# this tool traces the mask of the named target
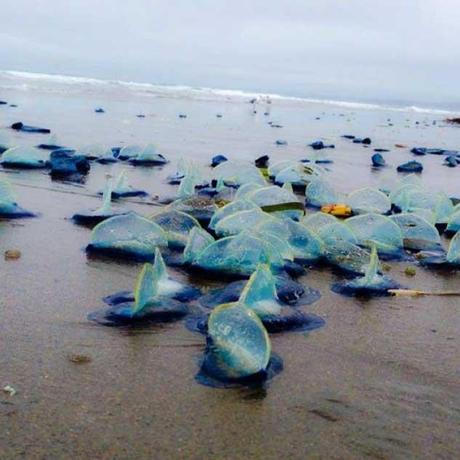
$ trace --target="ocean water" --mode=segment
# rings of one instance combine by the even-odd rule
[[[89,241],[89,229],[75,226],[69,219],[74,212],[98,206],[100,200],[93,195],[102,187],[105,174],[128,169],[130,182],[156,196],[174,195],[175,189],[164,182],[180,158],[193,159],[206,173],[211,156],[220,152],[235,160],[249,162],[266,153],[272,161],[304,158],[313,155],[307,143],[321,139],[337,146],[323,154],[334,160],[326,174],[341,191],[398,180],[395,166],[411,159],[410,147],[419,146],[460,149],[460,129],[444,122],[446,112],[274,97],[270,106],[259,104],[256,115],[248,101],[253,94],[90,80],[86,79],[1,72],[0,98],[19,107],[0,106],[0,136],[15,145],[35,145],[47,136],[16,133],[7,127],[17,121],[51,128],[59,142],[72,148],[97,143],[109,146],[154,143],[172,162],[163,168],[136,168],[124,165],[93,165],[86,184],[72,185],[53,181],[41,171],[15,172],[0,171],[13,183],[20,205],[41,214],[37,219],[0,223],[0,250],[21,249],[22,257],[16,261],[1,261],[2,294],[0,298],[0,387],[9,384],[18,391],[13,397],[0,393],[0,458],[226,458],[230,459],[327,458],[452,459],[458,457],[460,433],[458,302],[457,297],[381,298],[366,301],[342,297],[329,290],[337,275],[326,269],[311,270],[301,281],[321,291],[323,297],[305,310],[326,319],[325,327],[307,334],[281,334],[272,336],[273,350],[284,359],[284,369],[265,390],[222,390],[200,386],[194,379],[204,344],[203,338],[187,331],[182,323],[134,331],[100,327],[85,320],[88,313],[102,307],[101,297],[132,287],[141,266],[87,257],[83,249]],[[414,278],[404,276],[405,263],[391,263],[390,276],[413,289],[458,290],[458,272],[436,273],[419,267]],[[426,186],[459,197],[459,169],[443,167],[441,156],[417,157],[426,167],[420,178]],[[390,166],[383,171],[371,171],[370,158],[374,147],[391,149],[384,155]],[[125,206],[147,215],[159,210],[156,201],[149,199],[142,203],[127,202]],[[371,149],[356,145],[340,137],[343,133],[372,138]],[[178,278],[199,283],[205,289],[216,285],[216,281],[191,278],[184,272],[172,271]],[[76,365],[67,359],[73,352],[91,356],[91,363]],[[276,147],[275,139],[287,139],[288,146]],[[284,128],[271,128],[267,121],[281,124]],[[103,114],[93,113],[100,106],[107,111]]]

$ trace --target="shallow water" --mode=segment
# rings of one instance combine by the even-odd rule
[[[381,298],[365,301],[340,296],[330,291],[330,284],[338,278],[327,269],[314,269],[302,280],[322,292],[321,300],[303,309],[325,318],[326,326],[307,334],[272,334],[273,350],[284,359],[284,370],[263,390],[220,390],[199,385],[194,379],[204,344],[203,336],[187,331],[182,322],[136,331],[100,327],[86,320],[86,314],[103,306],[102,297],[132,287],[140,265],[88,258],[83,250],[89,239],[89,230],[68,220],[74,212],[99,205],[99,200],[91,196],[101,188],[105,172],[121,170],[120,166],[93,165],[86,185],[78,186],[52,182],[47,174],[39,171],[6,174],[15,185],[21,207],[41,213],[41,218],[0,222],[0,250],[21,249],[22,257],[16,261],[1,261],[2,293],[0,300],[0,386],[11,385],[18,391],[15,397],[0,393],[0,459],[8,458],[329,458],[457,458],[460,445],[459,338],[459,301],[457,297]],[[16,121],[52,128],[60,143],[75,147],[99,142],[114,145],[153,142],[174,163],[163,168],[128,168],[130,182],[152,194],[171,195],[176,189],[165,184],[165,177],[174,170],[175,161],[182,156],[206,164],[215,153],[224,153],[231,158],[252,160],[265,153],[273,159],[301,159],[313,153],[304,145],[319,138],[337,145],[324,153],[336,162],[328,166],[333,182],[344,191],[375,183],[383,176],[397,177],[393,167],[412,158],[407,149],[394,149],[394,143],[460,149],[460,129],[444,125],[438,115],[363,110],[358,112],[327,106],[280,101],[273,104],[270,117],[252,114],[249,105],[239,100],[205,100],[142,96],[123,90],[99,93],[95,90],[52,91],[44,86],[18,86],[0,91],[0,98],[19,105],[18,109],[0,106],[0,124],[5,127]],[[440,273],[418,268],[414,278],[404,276],[405,263],[393,263],[389,276],[409,287],[428,290],[458,290],[458,272]],[[416,158],[424,164],[423,181],[433,187],[459,197],[458,178],[460,169],[442,167],[442,156]],[[342,133],[372,137],[372,147],[392,148],[384,155],[393,168],[373,173],[369,165],[372,151],[339,138]],[[22,144],[36,144],[47,136],[20,134],[0,129]],[[148,215],[159,208],[148,199],[148,205],[126,202],[125,206]],[[85,354],[93,359],[89,364],[70,363],[70,354]],[[283,124],[282,130],[267,126],[268,119]],[[273,141],[285,138],[290,145],[277,148]],[[105,107],[106,114],[94,114],[97,106]],[[179,112],[187,113],[187,119],[178,119]],[[146,119],[134,117],[144,112]]]

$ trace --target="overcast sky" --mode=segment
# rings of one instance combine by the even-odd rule
[[[421,103],[460,103],[460,0],[147,0],[14,0],[2,2],[0,37],[0,69],[51,73],[164,84],[178,84],[273,92],[289,95],[370,101],[405,101]]]

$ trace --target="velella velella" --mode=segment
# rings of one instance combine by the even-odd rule
[[[460,232],[457,232],[453,237],[450,242],[448,247],[447,254],[443,251],[423,251],[418,254],[418,259],[422,265],[426,266],[439,267],[452,267],[457,269],[460,268]]]
[[[403,247],[403,235],[398,225],[388,217],[378,214],[371,213],[355,216],[350,218],[345,221],[347,226],[349,226],[358,239],[359,244],[366,247],[372,247],[375,243],[379,254],[391,257],[397,257],[401,255],[401,250]]]
[[[297,197],[293,192],[291,184],[289,182],[285,182],[284,187],[274,186],[263,187],[252,191],[246,194],[245,198],[253,202],[265,211],[269,212],[273,215],[281,217],[283,216],[298,220],[304,215],[304,207]]]
[[[88,145],[81,147],[77,150],[78,154],[82,155],[87,159],[91,161],[100,158],[105,155],[106,149],[103,145],[99,144],[90,144],[92,145]]]
[[[431,193],[423,188],[418,182],[404,183],[390,193],[390,200],[397,211],[414,212],[423,209],[428,209],[434,213],[434,224],[446,224],[450,215],[454,208],[452,201],[448,198],[446,194],[441,192],[437,192]]]
[[[265,184],[265,180],[258,168],[253,165],[235,163],[231,161],[227,161],[222,163],[221,163],[213,169],[213,178],[217,180],[219,179],[223,180],[226,185],[233,186],[239,186],[248,183],[255,183],[263,185]]]
[[[328,204],[342,203],[344,200],[344,196],[335,190],[324,178],[316,177],[317,178],[312,178],[308,185],[307,185],[305,193],[306,197],[306,202],[309,206],[318,207]]]
[[[369,263],[365,265],[363,276],[358,277],[333,284],[332,289],[335,292],[346,295],[355,296],[377,296],[388,295],[388,289],[399,289],[401,286],[396,282],[390,278],[379,273],[379,261],[376,247],[374,244],[371,251]]]
[[[159,249],[156,247],[153,267],[154,284],[156,291],[156,295],[167,298],[171,298],[180,302],[188,302],[197,299],[201,294],[200,289],[179,282],[169,276],[165,262]],[[130,291],[121,291],[103,298],[103,301],[109,305],[114,305],[134,301],[134,293]]]
[[[201,227],[198,221],[190,215],[174,209],[166,209],[151,216],[150,219],[161,227],[166,233],[169,247],[175,249],[183,248],[186,246],[191,230],[195,227]]]
[[[321,212],[312,212],[314,213],[307,214],[302,218],[300,222],[306,227],[314,232],[318,232],[319,229],[329,224],[337,222],[337,218],[333,215]]]
[[[111,256],[127,258],[138,260],[153,260],[155,252],[156,246],[166,247],[168,242],[166,232],[157,224],[133,212],[118,216],[112,217],[96,225],[92,231],[90,244],[86,248],[88,253],[101,253]]]
[[[370,252],[354,243],[344,240],[337,240],[325,245],[324,244],[323,257],[327,263],[340,270],[346,273],[355,274],[363,274],[365,271],[363,267],[369,264],[370,258]]]
[[[94,160],[98,163],[103,164],[108,164],[115,163],[119,160],[115,157],[115,153],[113,148],[107,148]]]
[[[128,146],[123,146],[120,150],[118,157],[119,160],[125,161],[131,159],[135,157],[142,151],[142,147],[138,145],[126,145]]]
[[[261,264],[256,269],[247,282],[241,293],[238,302],[255,312],[259,317],[269,332],[279,332],[291,330],[305,331],[315,329],[323,325],[323,321],[319,317],[306,315],[299,311],[296,311],[291,308],[283,307],[279,300],[277,292],[276,280],[268,266]]]
[[[147,263],[143,267],[138,277],[132,300],[123,298],[120,303],[116,303],[107,309],[97,311],[89,314],[88,319],[103,325],[110,326],[144,325],[150,323],[175,321],[182,318],[188,313],[188,309],[185,304],[173,299],[169,296],[162,296],[160,293],[160,287],[161,277],[155,267]],[[115,295],[114,299],[118,299]]]
[[[39,169],[46,168],[49,157],[49,152],[32,147],[13,147],[4,152],[1,157],[0,164],[4,167],[22,169]]]
[[[278,300],[278,296],[276,289],[275,279],[268,265],[259,265],[249,279],[241,294],[239,301],[244,305],[255,312],[261,319],[268,315],[278,315],[281,311],[281,305]]]
[[[55,135],[51,135],[47,141],[39,144],[36,147],[40,149],[49,150],[55,150],[60,149],[65,147],[60,145],[59,145],[57,141],[57,139]]]
[[[235,235],[249,228],[252,228],[263,222],[275,219],[268,214],[264,212],[259,208],[254,208],[254,209],[238,211],[225,217],[217,222],[214,229],[216,234],[221,237]]]
[[[1,154],[8,150],[8,149],[13,147],[11,144],[11,143],[8,138],[0,133],[0,154]]]
[[[77,213],[72,216],[72,219],[75,223],[85,225],[94,225],[99,223],[111,217],[119,215],[126,214],[128,211],[118,211],[114,210],[111,203],[112,195],[112,182],[110,178],[108,178],[102,199],[103,203],[101,207],[93,210],[83,211]]]
[[[450,215],[447,222],[447,226],[445,232],[446,235],[451,236],[458,232],[460,229],[460,209],[456,208]]]
[[[136,154],[128,159],[132,165],[147,166],[157,166],[166,164],[169,161],[160,153],[158,153],[157,148],[153,144],[149,144]],[[125,155],[123,154],[127,153],[122,151],[119,153]]]
[[[219,272],[223,274],[237,276],[250,276],[254,271],[259,263],[264,263],[277,270],[282,272],[285,265],[285,261],[279,251],[268,242],[250,234],[246,231],[234,236],[226,237],[211,243],[202,250],[197,256],[194,262],[194,266],[209,272]]]
[[[332,245],[338,241],[345,241],[356,245],[360,243],[359,242],[358,238],[354,233],[350,227],[346,225],[346,223],[334,218],[334,221],[318,227],[316,228],[316,232],[321,239],[325,245]]]
[[[0,218],[16,218],[35,217],[35,214],[20,207],[17,203],[12,190],[10,183],[6,180],[0,178]]]
[[[242,305],[237,303],[222,305],[212,311],[208,320],[206,348],[197,379],[200,383],[209,384],[208,378],[215,379],[221,382],[231,384],[249,384],[264,383],[269,375],[269,365],[271,357],[271,344],[267,331],[255,313]]]
[[[281,254],[285,254],[283,257],[290,260],[297,259],[303,261],[307,260],[310,261],[316,259],[321,251],[320,242],[313,233],[304,226],[295,221],[289,219],[272,218],[263,221],[249,230],[253,234],[263,239],[270,239],[276,247],[278,247]]]
[[[27,125],[21,122],[16,122],[11,125],[11,129],[18,131],[30,133],[46,134],[50,134],[51,130],[47,128],[35,127],[36,126]]]
[[[200,222],[200,224],[206,227],[209,223],[213,215],[217,208],[215,201],[207,197],[203,197],[194,195],[194,196],[187,197],[175,200],[174,202],[170,204],[170,208],[183,212],[190,215]]]
[[[240,211],[254,210],[260,208],[254,203],[244,197],[240,199],[236,199],[220,208],[216,209],[209,223],[209,228],[215,230],[217,224],[223,219]]]
[[[351,207],[354,214],[374,213],[383,214],[388,213],[391,208],[391,202],[387,195],[376,189],[370,188],[364,188],[351,192],[345,200],[347,204]]]
[[[453,265],[460,266],[460,233],[456,233],[455,235],[450,242],[446,257],[446,259],[448,263]]]
[[[112,198],[116,199],[126,197],[144,196],[148,194],[144,190],[136,189],[129,184],[127,176],[127,173],[124,169],[119,175],[115,181],[112,190]]]
[[[213,237],[205,230],[200,227],[193,227],[189,233],[188,240],[184,249],[183,254],[183,264],[193,264],[197,262],[198,257],[204,249],[210,245],[215,241]]]
[[[441,249],[441,240],[438,232],[435,226],[420,216],[413,213],[401,213],[390,216],[390,219],[396,223],[402,232],[403,240],[403,244],[405,248],[415,250],[432,250]]]

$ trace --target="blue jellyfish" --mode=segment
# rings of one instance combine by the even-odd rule
[[[162,154],[158,153],[157,149],[153,144],[149,144],[144,148],[135,156],[129,159],[130,163],[134,165],[145,166],[159,166],[168,163],[168,161]]]
[[[94,210],[82,211],[77,213],[73,215],[72,219],[75,223],[85,225],[94,225],[99,223],[111,217],[119,215],[126,214],[128,211],[115,211],[112,207],[111,203],[112,195],[112,182],[110,178],[106,181],[106,186],[102,198],[103,202],[102,206]]]
[[[17,203],[14,196],[10,185],[8,181],[4,179],[0,179],[0,217],[5,218],[16,218],[35,217],[35,214],[20,207]]]
[[[153,266],[153,271],[155,279],[155,286],[158,297],[159,296],[176,300],[180,302],[188,302],[196,299],[202,295],[200,289],[187,285],[175,280],[169,276],[165,262],[159,249],[157,247],[155,253],[155,258]],[[106,297],[102,300],[106,303],[111,306],[134,301],[134,293],[130,291],[121,291]]]
[[[188,214],[174,209],[166,209],[150,217],[152,221],[158,224],[166,233],[168,240],[168,246],[173,249],[180,249],[185,247],[188,241],[191,230],[196,227],[202,228],[201,227],[198,221]]]
[[[208,321],[207,334],[207,343],[200,371],[196,377],[198,382],[210,386],[255,385],[261,385],[274,375],[282,370],[282,364],[279,360],[274,362],[271,350],[271,343],[267,332],[257,315],[252,311],[243,305],[237,303],[222,305],[212,311]]]
[[[370,248],[375,243],[379,254],[392,258],[397,258],[403,256],[403,235],[398,225],[388,217],[378,214],[370,213],[356,216],[349,218],[345,222],[357,237],[360,245]]]
[[[172,321],[183,318],[188,312],[188,308],[185,304],[173,299],[169,296],[164,296],[160,294],[160,285],[161,277],[155,267],[147,263],[143,267],[138,277],[135,288],[133,298],[128,299],[124,299],[107,309],[94,312],[88,315],[88,319],[104,325],[111,326],[142,325],[151,323]]]
[[[118,216],[112,217],[99,223],[92,231],[90,244],[86,248],[88,253],[99,253],[109,255],[109,256],[148,261],[153,260],[157,246],[166,247],[168,242],[166,232],[157,224],[133,212]]]
[[[370,188],[365,188],[352,191],[344,201],[351,207],[353,214],[361,214],[370,213],[385,214],[389,213],[391,206],[391,202],[387,195],[376,189]]]
[[[355,296],[381,296],[388,295],[388,289],[400,289],[401,285],[390,278],[380,274],[378,271],[379,263],[376,246],[373,245],[371,252],[369,263],[365,265],[364,275],[353,279],[333,284],[332,289],[335,292],[346,295]]]
[[[144,190],[136,189],[129,184],[127,176],[127,172],[125,170],[120,173],[115,182],[112,189],[112,198],[116,199],[120,198],[129,197],[142,196],[146,196],[147,194]]]
[[[42,169],[47,167],[49,156],[49,152],[35,148],[25,147],[13,147],[4,152],[1,157],[0,163],[3,167],[19,169]]]
[[[402,232],[404,248],[414,250],[441,250],[441,241],[440,236],[435,226],[419,215],[412,213],[401,213],[390,216],[390,219],[396,223]]]

